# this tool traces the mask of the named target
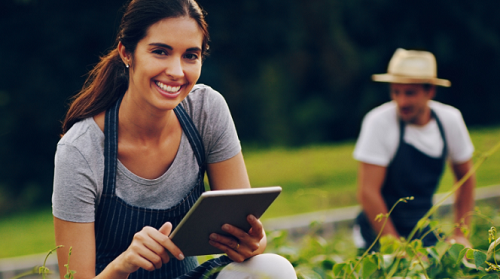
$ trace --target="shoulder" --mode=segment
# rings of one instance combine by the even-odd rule
[[[180,104],[185,108],[188,113],[195,111],[199,109],[203,109],[208,110],[215,106],[216,107],[225,104],[224,98],[219,92],[215,90],[211,87],[203,84],[196,84],[188,95]]]
[[[201,84],[197,84],[188,95],[181,103],[181,105],[186,111],[200,132],[203,133],[208,126],[219,126],[231,119],[231,115],[227,104],[224,98],[220,93],[209,86]]]
[[[461,112],[456,108],[452,106],[435,101],[430,101],[429,104],[430,108],[434,111],[439,119],[445,127],[451,126],[453,127],[457,125],[461,125],[463,122],[463,118]]]
[[[387,102],[373,109],[366,114],[363,120],[363,125],[367,125],[380,127],[380,128],[384,127],[388,125],[392,125],[397,124],[397,113],[396,104],[393,102]]]
[[[80,153],[84,157],[94,157],[103,152],[102,151],[104,139],[104,135],[92,117],[76,122],[60,140],[57,147],[57,154],[59,158],[65,154],[63,150]]]
[[[382,166],[387,166],[392,158],[394,154],[398,141],[399,129],[396,110],[396,106],[394,102],[388,102],[373,109],[364,117],[361,129],[355,148],[353,155],[356,160],[367,163]]]

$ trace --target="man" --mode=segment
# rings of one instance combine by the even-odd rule
[[[414,200],[398,204],[383,229],[382,235],[402,236],[407,237],[417,223],[432,206],[432,199],[444,169],[445,162],[449,160],[456,179],[461,179],[471,168],[474,148],[460,112],[455,108],[432,100],[436,93],[436,86],[450,87],[451,83],[447,80],[437,78],[436,60],[431,52],[397,49],[388,65],[388,73],[371,76],[374,81],[390,83],[390,94],[392,101],[375,108],[365,116],[354,153],[354,158],[360,162],[358,178],[358,199],[363,209],[356,221],[364,241],[363,245],[365,249],[371,245],[382,228],[383,222],[375,221],[376,216],[381,213],[387,213],[400,198],[414,196]],[[475,179],[472,175],[456,193],[455,208],[455,222],[459,224],[463,217],[467,226],[471,222],[467,214],[473,210]],[[452,236],[455,241],[470,247],[470,243],[458,227]],[[425,246],[433,245],[437,239],[433,233],[429,233],[423,240]]]

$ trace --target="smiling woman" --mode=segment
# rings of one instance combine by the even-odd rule
[[[296,278],[293,267],[286,259],[274,254],[262,254],[266,246],[265,232],[260,221],[250,214],[247,219],[251,229],[243,231],[227,223],[221,228],[232,237],[213,233],[206,241],[226,254],[198,265],[195,257],[185,257],[180,249],[168,237],[204,190],[204,175],[207,171],[211,190],[249,188],[250,184],[235,127],[225,100],[220,94],[208,86],[196,84],[201,72],[202,62],[208,48],[208,33],[203,11],[193,0],[132,0],[128,6],[122,20],[114,49],[92,70],[83,89],[74,99],[63,125],[63,136],[58,144],[55,160],[53,207],[56,244],[66,247],[58,250],[60,273],[65,274],[64,265],[68,260],[68,249],[72,246],[71,269],[76,270],[75,278],[216,278]]]

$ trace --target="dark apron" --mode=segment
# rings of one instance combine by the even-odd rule
[[[400,131],[399,146],[395,156],[388,166],[385,181],[381,190],[383,199],[389,210],[400,198],[413,196],[414,200],[399,203],[391,213],[390,217],[395,226],[398,233],[402,236],[407,237],[411,232],[419,220],[429,211],[433,204],[432,199],[435,192],[444,169],[447,155],[447,146],[446,139],[442,125],[435,113],[431,109],[431,115],[436,121],[444,144],[442,154],[440,158],[433,158],[423,153],[411,145],[407,144],[404,140],[405,127],[406,125],[404,121],[400,120]],[[356,220],[360,227],[362,236],[366,242],[366,249],[370,246],[376,238],[377,235],[372,228],[364,212],[360,212]],[[435,244],[437,239],[433,233],[429,233],[423,240],[424,246],[431,246]],[[419,234],[413,237],[419,239],[421,235],[426,233],[425,229]]]
[[[177,106],[174,111],[193,150],[199,165],[198,180],[191,190],[178,204],[167,209],[150,209],[130,205],[115,194],[118,139],[118,113],[122,97],[106,112],[104,134],[105,134],[104,153],[105,160],[103,190],[99,205],[96,211],[95,228],[96,250],[96,274],[100,273],[106,266],[129,247],[135,233],[139,232],[144,226],[150,226],[158,229],[167,221],[171,222],[174,229],[179,223],[204,190],[205,153],[201,138],[194,124],[181,105]],[[152,272],[142,269],[130,274],[129,279],[140,278],[213,278],[211,277],[202,277],[211,272],[212,269],[225,266],[231,261],[226,255],[206,262],[199,266],[196,257],[187,257],[182,261],[173,258],[159,269]]]

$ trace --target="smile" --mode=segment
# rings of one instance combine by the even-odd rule
[[[170,86],[163,83],[159,81],[155,81],[155,84],[161,89],[169,93],[174,93],[178,92],[181,88],[183,86]]]

